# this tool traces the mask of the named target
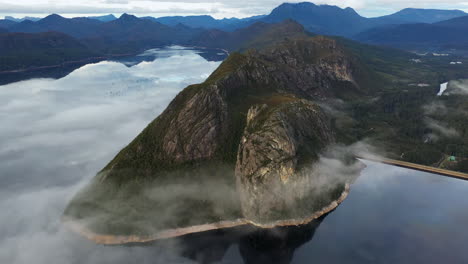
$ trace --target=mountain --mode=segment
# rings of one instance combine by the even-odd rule
[[[370,20],[359,15],[351,8],[342,9],[336,6],[324,5],[317,5],[308,2],[298,3],[299,4],[284,3],[276,8],[267,16],[259,20],[269,23],[281,22],[286,19],[292,19],[303,25],[308,31],[318,34],[346,36],[351,36],[366,29],[371,28],[373,25]]]
[[[236,18],[232,18],[216,19],[210,16],[206,15],[200,16],[174,16],[154,18],[152,17],[144,17],[144,18],[164,24],[170,26],[175,26],[179,24],[194,28],[213,29],[217,29],[225,31],[231,31],[248,26],[254,22],[264,17],[265,16],[257,16],[240,19]]]
[[[118,19],[112,14],[108,14],[110,15],[99,16],[95,16],[89,17],[87,18],[93,19],[100,20],[98,21],[104,22],[108,22]]]
[[[308,172],[310,163],[317,160],[321,152],[335,141],[335,134],[329,118],[318,104],[317,100],[362,94],[368,88],[363,78],[366,71],[336,40],[320,37],[309,37],[306,33],[291,35],[284,28],[290,28],[292,21],[272,27],[267,27],[265,33],[258,32],[261,39],[248,39],[249,43],[262,43],[261,47],[241,53],[233,53],[204,83],[190,86],[177,95],[164,112],[158,117],[132,142],[115,157],[98,175],[95,181],[74,198],[65,212],[65,219],[79,225],[84,224],[92,231],[101,234],[150,236],[171,228],[177,228],[222,221],[235,221],[240,218],[257,225],[268,226],[276,220],[302,221],[340,197],[345,190],[346,177],[337,180],[327,190],[312,192],[314,180],[307,177],[319,177]],[[278,38],[267,46],[265,36]],[[146,210],[144,206],[151,206],[152,210]],[[239,46],[249,46],[245,43]]]
[[[31,21],[27,20],[9,27],[9,31],[13,32],[34,33],[53,31],[61,32],[78,38],[86,36],[92,34],[95,30],[102,22],[94,19],[84,18],[76,18],[68,19],[55,14],[52,14],[36,22]]]
[[[185,43],[202,31],[182,26],[170,27],[157,22],[139,18],[133,15],[123,14],[119,19],[98,25],[94,30],[94,33],[82,39],[88,46],[106,53],[123,53],[141,51],[145,49],[174,44],[181,44]]]
[[[398,24],[415,23],[430,23],[467,15],[463,11],[455,10],[406,9],[391,15],[375,18],[366,18],[359,15],[356,11],[349,7],[344,9],[329,5],[318,5],[308,2],[300,3],[284,3],[277,7],[268,15],[255,16],[241,19],[235,18],[216,19],[208,15],[196,16],[175,16],[155,18],[146,16],[141,19],[172,27],[182,25],[195,29],[215,29],[230,32],[247,27],[257,22],[272,23],[278,23],[288,19],[292,19],[303,25],[307,31],[318,34],[350,37],[367,30],[379,27]],[[107,23],[119,20],[113,15],[99,16],[95,17],[67,19],[54,14],[38,21],[24,20],[20,23],[9,20],[0,20],[0,27],[6,28],[13,32],[38,33],[36,32],[58,31],[79,38],[96,37],[101,30],[97,30],[99,23]],[[16,21],[21,20],[10,18]]]
[[[103,22],[93,18],[65,18],[58,15],[51,15],[37,22],[33,22],[28,20],[9,26],[8,30],[12,32],[33,33],[48,32],[52,31],[64,33],[78,39],[91,49],[103,54],[126,53],[131,53],[138,52],[145,49],[174,44],[183,44],[201,32],[202,30],[181,26],[170,27],[163,24],[145,19],[141,19],[131,15],[123,14],[120,18],[107,22]],[[111,17],[107,16],[106,19]]]
[[[372,19],[373,20],[378,21],[378,24],[397,24],[420,23],[434,23],[459,17],[468,15],[468,14],[460,10],[447,10],[425,9],[407,8],[393,14]]]
[[[4,19],[0,19],[0,28],[4,28],[6,29],[16,24],[18,23],[10,20]]]
[[[372,44],[385,45],[405,49],[414,49],[418,50],[431,49],[448,49],[453,46],[463,50],[468,50],[466,45],[468,42],[468,16],[456,18],[432,24],[419,23],[417,24],[409,24],[395,25],[375,28],[361,33],[355,36],[355,39],[364,42]]]
[[[96,56],[96,53],[91,51],[77,40],[65,34],[56,32],[47,32],[45,33],[14,33],[0,34],[0,71],[24,69],[28,68],[49,66],[71,61],[84,59]]]
[[[291,20],[287,20],[282,23],[276,24],[272,24],[261,22],[257,22],[248,27],[229,32],[213,29],[215,30],[207,30],[196,36],[188,43],[195,46],[200,46],[214,48],[222,48],[230,51],[234,51],[248,47],[258,47],[264,45],[270,45],[277,40],[277,34],[286,37],[293,37],[306,34],[304,27],[296,22]]]
[[[434,25],[439,26],[456,29],[461,29],[465,30],[468,29],[468,15],[466,15],[464,16],[447,20],[436,23],[434,23]]]
[[[353,9],[348,7],[343,9],[336,6],[326,5],[318,5],[308,2],[300,3],[284,3],[273,10],[269,15],[255,20],[270,23],[280,22],[286,19],[291,19],[296,21],[303,25],[308,31],[318,34],[342,36],[349,37],[364,31],[379,27],[398,24],[417,23],[432,23],[468,15],[464,12],[459,10],[443,10],[421,9],[408,8],[391,15],[374,18],[366,18],[361,16]]]
[[[199,28],[219,28],[219,26],[220,22],[212,17],[207,15],[204,15],[200,16],[173,16],[156,18],[150,17],[146,17],[144,18],[149,19],[160,23],[166,25],[170,26],[174,26],[178,24],[182,24],[190,27]]]
[[[42,18],[34,17],[29,17],[27,16],[23,18],[17,18],[10,16],[5,16],[5,20],[11,20],[9,21],[19,22],[17,23],[27,20],[34,21],[34,22],[39,20]]]

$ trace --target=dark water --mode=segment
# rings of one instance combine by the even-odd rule
[[[0,72],[0,85],[4,85],[16,82],[37,78],[52,78],[57,79],[62,78],[85,65],[92,63],[97,63],[105,60],[119,62],[123,63],[129,67],[136,65],[142,62],[151,62],[157,59],[168,58],[175,55],[175,53],[167,53],[165,47],[149,50],[136,56],[132,55],[119,57],[107,58],[96,58],[68,64],[55,67],[34,69],[18,72]],[[224,51],[216,49],[185,48],[185,51],[190,50],[202,57],[208,61],[223,61],[228,55]],[[178,46],[172,46],[177,48]]]
[[[353,186],[350,194],[343,204],[333,212],[307,226],[266,230],[261,230],[250,228],[239,228],[189,236],[181,239],[182,251],[181,255],[201,263],[468,263],[468,253],[466,249],[468,242],[468,230],[464,227],[468,221],[468,182],[420,172],[374,163],[367,163],[368,167]]]

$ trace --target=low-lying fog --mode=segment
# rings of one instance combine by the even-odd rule
[[[151,62],[142,62],[131,67],[132,63],[104,62],[87,65],[58,80],[48,79],[36,79],[0,86],[0,251],[0,263],[18,264],[25,263],[154,263],[156,259],[178,262],[182,261],[167,252],[163,254],[154,248],[121,248],[97,247],[63,230],[60,225],[60,217],[66,204],[82,185],[86,183],[168,105],[172,98],[187,85],[204,81],[221,63],[206,61],[194,51],[175,46],[162,50],[151,50],[145,53],[145,57],[154,55],[157,59]]]

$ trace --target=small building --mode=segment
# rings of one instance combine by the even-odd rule
[[[449,161],[454,162],[456,161],[456,157],[454,156],[450,156],[449,159]]]

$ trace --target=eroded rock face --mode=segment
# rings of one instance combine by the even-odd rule
[[[222,134],[227,128],[227,105],[221,93],[222,91],[218,89],[216,85],[212,85],[202,92],[196,94],[184,105],[175,118],[171,121],[166,134],[163,140],[163,150],[169,159],[178,163],[196,160],[210,159],[216,152]]]
[[[319,154],[326,146],[335,140],[327,119],[318,106],[306,100],[297,100],[272,107],[265,105],[257,105],[250,108],[247,117],[247,125],[240,143],[236,168],[236,176],[243,212],[247,218],[260,223],[268,221],[272,221],[287,217],[289,208],[298,206],[297,201],[304,198],[310,186],[314,182],[309,181],[307,173],[301,173],[301,168],[310,161],[316,160]]]

